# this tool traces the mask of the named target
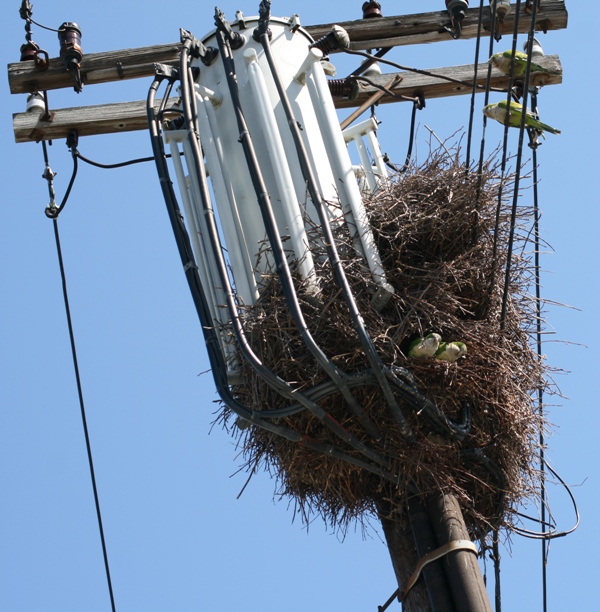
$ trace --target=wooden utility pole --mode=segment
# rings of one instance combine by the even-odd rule
[[[443,556],[422,570],[425,584],[413,599],[407,598],[404,608],[407,612],[489,612],[491,608],[474,552],[468,545],[468,536],[456,498],[440,494],[421,499],[416,497],[408,501],[406,521],[395,521],[383,501],[379,510],[393,565],[402,593],[417,561],[446,547]],[[14,136],[17,143],[65,138],[73,129],[81,136],[126,132],[147,129],[146,101],[129,102],[60,109],[48,108],[48,112],[20,112],[13,115]],[[370,77],[372,84],[360,83],[357,98],[334,99],[337,109],[358,107],[393,81],[393,95],[383,95],[377,103],[389,103],[417,97],[428,99],[458,95],[471,94],[474,79],[483,91],[487,79],[488,63],[473,65],[436,68],[418,72],[403,70]],[[450,40],[446,27],[450,21],[448,11],[377,18],[339,23],[349,34],[353,51]],[[85,87],[115,81],[154,76],[155,64],[177,66],[181,49],[180,42],[148,47],[105,52],[85,55],[81,62],[81,77]],[[73,87],[72,77],[59,58],[51,58],[43,71],[32,61],[8,64],[8,76],[11,94],[25,94]],[[545,0],[538,9],[535,30],[544,31],[567,28],[567,12],[563,0]],[[535,58],[548,72],[537,85],[550,85],[562,82],[561,66],[557,55]],[[474,38],[478,33],[479,7],[467,10],[462,26],[462,38]],[[510,79],[494,68],[491,73],[491,87],[505,91]],[[304,27],[316,39],[328,33],[333,23]],[[530,32],[531,16],[522,10],[519,16],[518,32]],[[490,8],[486,5],[482,22],[484,36],[489,36],[492,22]],[[513,32],[517,8],[514,4],[504,23],[505,32]]]

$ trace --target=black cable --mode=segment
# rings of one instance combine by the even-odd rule
[[[480,146],[479,159],[477,174],[478,179],[477,182],[475,202],[475,210],[478,214],[481,194],[481,189],[483,177],[483,169],[485,150],[485,137],[488,117],[483,113],[482,134]],[[489,96],[491,89],[491,82],[492,66],[489,62],[488,64],[484,97],[484,108],[489,102]],[[490,29],[493,33],[495,26],[496,12],[492,10]],[[490,35],[489,52],[489,57],[493,56],[494,42],[494,37]],[[477,223],[474,223],[475,240],[477,237]],[[467,167],[470,162],[467,158]],[[478,218],[475,215],[475,220]],[[492,261],[492,266],[495,264]]]
[[[347,400],[361,424],[369,434],[378,439],[382,436],[343,383],[343,374],[324,354],[312,338],[304,320],[295,292],[291,275],[276,224],[269,196],[263,180],[251,137],[246,124],[241,105],[230,44],[223,32],[219,31],[217,39],[240,135],[240,139],[254,188],[276,264],[285,297],[298,329],[306,346],[316,358],[319,364],[338,385],[339,390]],[[307,408],[332,431],[341,438],[368,457],[381,463],[382,459],[345,429],[326,411],[315,403],[308,403]],[[269,377],[285,395],[291,398],[288,384],[269,373]],[[200,160],[198,143],[194,142],[192,146],[196,165]],[[185,93],[185,87],[182,80],[182,98],[185,104],[188,98]],[[213,252],[217,246],[215,241]],[[225,278],[220,280],[225,284]]]
[[[77,152],[76,155],[77,158],[86,163],[95,167],[103,169],[113,169],[120,168],[140,163],[145,163],[154,161],[154,157],[148,157],[129,160],[128,161],[110,164],[103,164],[92,160],[82,155],[81,153]],[[167,157],[171,157],[168,154]]]
[[[538,194],[537,156],[537,144],[532,147],[533,183],[534,245],[534,273],[536,308],[536,349],[538,361],[541,363],[543,357],[542,350],[542,328],[541,295],[540,240],[540,233],[539,222],[540,216]],[[538,407],[540,428],[539,439],[540,477],[541,515],[542,532],[546,533],[546,491],[544,437],[544,392],[541,383],[538,390]],[[542,567],[542,590],[543,612],[547,612],[547,542],[544,538],[541,543]],[[532,93],[532,111],[537,114],[537,93],[534,89]]]
[[[467,142],[466,159],[466,168],[468,169],[471,164],[470,156],[474,117],[475,102],[478,67],[481,38],[484,0],[480,0],[480,4],[478,24],[474,62],[474,67],[473,86],[471,96]]]
[[[436,78],[461,85],[465,85],[469,87],[473,86],[479,89],[484,89],[486,86],[480,85],[473,81],[464,81],[445,75],[431,72],[427,70],[419,69],[410,67],[388,60],[382,59],[368,52],[346,49],[341,50],[347,54],[360,56],[372,59],[375,58],[375,61],[397,68],[397,69],[420,74]],[[492,91],[504,92],[504,89],[495,88],[491,88]]]
[[[423,411],[427,416],[441,431],[459,439],[465,438],[470,427],[470,414],[467,408],[463,413],[463,423],[454,423],[432,402],[423,396],[417,389],[413,378],[408,371],[401,368],[389,369],[382,361],[365,326],[355,301],[336,248],[334,239],[321,195],[316,183],[287,94],[279,76],[278,70],[272,54],[267,28],[270,11],[270,0],[262,0],[259,10],[260,17],[257,32],[279,96],[295,144],[299,162],[311,198],[318,213],[333,274],[345,300],[365,354],[376,376],[395,421],[404,435],[410,438],[412,434],[406,420],[396,401],[390,385],[394,385],[395,389],[417,412]]]
[[[65,30],[64,28],[58,29],[52,28],[44,25],[37,22],[31,18],[29,18],[29,21],[39,27],[46,30],[57,33],[64,32]]]
[[[375,63],[382,57],[390,51],[394,47],[385,47],[380,49],[370,58],[364,62],[350,74],[347,78],[354,77],[361,75],[371,66]]]
[[[513,527],[514,532],[530,539],[535,539],[548,541],[566,536],[574,532],[579,527],[580,521],[580,514],[576,499],[570,488],[562,478],[548,463],[544,458],[544,464],[554,477],[558,479],[560,483],[567,492],[571,501],[575,515],[575,523],[571,528],[562,531],[550,530],[545,530],[541,532],[535,532],[517,527]]]
[[[64,302],[69,334],[78,395],[85,438],[90,473],[92,484],[99,530],[103,553],[106,576],[111,603],[112,612],[116,611],[106,545],[94,468],[91,446],[85,410],[83,394],[78,362],[73,328],[68,296],[65,271],[59,234],[57,218],[53,218],[53,225],[62,284]]]
[[[54,191],[52,183],[54,175],[49,166],[47,147],[45,141],[42,141],[42,146],[46,168],[43,176],[47,179],[50,193],[50,202],[45,211],[46,215],[52,219],[57,219],[64,208],[68,200],[76,178],[78,169],[77,157],[78,158],[75,142],[77,138],[76,133],[71,131],[67,139],[73,161],[73,169],[69,183],[60,205],[57,207],[54,200]]]
[[[174,236],[195,308],[199,317],[217,392],[227,406],[238,415],[252,423],[296,443],[302,442],[302,436],[296,432],[278,425],[270,423],[256,416],[251,409],[244,406],[233,397],[227,381],[227,370],[221,350],[218,334],[211,316],[207,299],[198,272],[190,240],[169,175],[163,144],[160,134],[160,127],[154,107],[156,92],[164,77],[156,77],[150,87],[147,99],[147,112],[151,142],[160,183]]]
[[[514,240],[519,193],[520,175],[527,112],[527,100],[529,92],[532,57],[532,50],[538,4],[534,2],[531,15],[531,24],[528,38],[526,71],[523,85],[522,112],[519,134],[516,163],[516,171],[513,192],[513,199],[511,213],[509,239],[505,272],[504,288],[500,320],[500,327],[504,330],[508,301]],[[508,129],[508,109],[510,109],[510,93],[512,89],[509,85],[509,98],[507,102],[507,108],[506,129]],[[513,54],[511,60],[511,75],[514,67],[516,48],[513,44]],[[517,12],[520,8],[520,0],[517,3]],[[515,24],[518,24],[518,13],[515,19]]]
[[[501,588],[500,575],[501,571],[500,566],[499,537],[499,530],[497,529],[493,531],[492,550],[494,566],[495,584],[495,612],[501,612],[501,607],[502,603],[501,598]]]
[[[408,437],[412,435],[406,419],[397,405],[387,381],[383,375],[383,364],[381,364],[375,348],[366,330],[347,281],[343,267],[336,250],[334,238],[324,209],[324,205],[307,157],[298,128],[298,124],[293,114],[287,94],[279,76],[278,70],[272,54],[268,33],[268,24],[270,12],[270,0],[263,0],[260,5],[259,12],[260,16],[258,33],[275,85],[293,137],[304,178],[307,183],[308,190],[319,216],[327,247],[328,255],[336,280],[341,289],[367,357],[372,366],[392,411],[393,415],[403,434]]]
[[[190,240],[168,174],[162,140],[159,134],[160,127],[154,109],[154,100],[161,78],[156,78],[149,90],[147,105],[151,139],[161,186],[186,274],[205,337],[214,378],[219,396],[230,409],[246,420],[293,442],[302,444],[326,455],[339,458],[395,483],[398,478],[382,466],[383,460],[359,442],[348,438],[347,432],[325,413],[323,409],[298,392],[264,366],[254,354],[246,339],[236,308],[226,269],[218,244],[218,234],[213,215],[207,214],[209,240],[212,244],[221,281],[224,287],[228,288],[226,295],[232,323],[241,352],[256,372],[283,396],[300,402],[318,417],[326,417],[326,424],[349,443],[357,442],[360,451],[366,450],[368,456],[381,465],[374,465],[353,457],[331,445],[317,441],[280,425],[260,418],[255,411],[240,404],[232,395],[227,382],[226,369],[218,337],[193,256]],[[195,121],[191,115],[196,113],[190,108],[190,97],[186,95],[191,77],[187,66],[186,46],[191,43],[185,40],[182,55],[182,100],[187,118],[192,120],[190,127],[194,130]],[[196,165],[200,162],[200,151],[195,137],[190,137]],[[201,189],[201,195],[208,199],[208,194]]]
[[[416,114],[417,110],[421,110],[425,105],[424,99],[421,96],[414,99],[409,132],[409,143],[404,165],[400,168],[391,163],[387,154],[383,157],[384,161],[389,168],[398,173],[403,173],[407,171],[410,165],[410,161],[412,156],[412,151],[414,144],[415,129],[416,121]]]
[[[492,250],[492,261],[490,273],[490,290],[494,285],[496,281],[497,268],[498,246],[500,222],[503,200],[503,192],[508,154],[509,113],[512,96],[512,92],[514,81],[514,70],[520,12],[520,0],[517,0],[517,5],[513,33],[511,53],[511,62],[509,70],[509,79],[506,102],[507,106],[507,111],[504,125],[501,168],[501,179],[499,183],[498,190],[496,213],[495,225]],[[521,167],[517,164],[515,172],[515,181],[520,175]],[[501,314],[500,329],[504,330],[504,316]],[[504,296],[502,302],[502,313],[505,314],[504,307]],[[513,193],[517,194],[516,188]]]

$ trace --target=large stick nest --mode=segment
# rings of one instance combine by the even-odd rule
[[[370,385],[351,389],[354,396],[384,436],[378,443],[367,435],[338,392],[323,399],[318,403],[352,434],[385,458],[396,483],[344,460],[330,457],[255,426],[232,430],[240,435],[249,470],[262,465],[278,477],[280,494],[293,498],[304,516],[319,512],[330,525],[345,527],[352,519],[364,519],[385,501],[401,509],[409,491],[432,492],[443,490],[457,495],[471,533],[479,535],[493,527],[512,524],[510,509],[525,497],[533,495],[536,484],[534,464],[541,421],[533,393],[543,385],[544,367],[529,344],[536,320],[535,304],[527,289],[532,286],[532,263],[525,252],[527,227],[532,211],[518,207],[508,292],[504,292],[514,177],[500,178],[496,162],[485,163],[482,173],[465,169],[457,154],[442,148],[431,153],[426,163],[397,176],[365,203],[387,278],[396,293],[380,314],[369,305],[376,286],[364,261],[356,252],[344,225],[335,230],[338,250],[366,326],[385,365],[409,369],[422,393],[452,419],[458,419],[461,407],[467,403],[473,412],[470,432],[462,442],[441,434],[423,414],[396,398],[414,434],[410,441],[402,434],[378,386]],[[327,378],[302,340],[282,294],[276,272],[266,274],[259,302],[244,312],[244,327],[252,349],[264,364],[297,390],[307,390]],[[296,288],[311,334],[330,359],[348,374],[370,367],[323,249],[316,249],[320,290],[318,302],[311,298],[301,282]],[[250,366],[242,362],[241,379],[232,390],[238,400],[254,410],[274,409],[291,404],[257,376]],[[466,342],[468,355],[454,363],[406,357],[410,340],[435,331],[445,340]],[[336,447],[352,457],[364,457],[344,443],[307,410],[276,422],[309,437]],[[226,408],[221,416],[226,426],[232,414]],[[501,320],[503,299],[506,307],[505,319]]]

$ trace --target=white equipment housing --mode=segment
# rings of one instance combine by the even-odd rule
[[[293,19],[271,17],[269,27],[272,33],[271,45],[281,79],[289,97],[322,198],[327,204],[331,225],[347,223],[357,251],[365,258],[378,289],[373,298],[373,307],[381,309],[395,291],[387,282],[363,205],[361,183],[372,193],[387,175],[376,137],[376,121],[369,120],[342,132],[321,62],[322,52],[309,47],[314,40],[300,26],[296,15]],[[226,251],[238,303],[249,306],[255,304],[260,294],[262,276],[273,262],[265,247],[266,231],[245,156],[221,58],[208,67],[198,59],[191,64],[201,71],[195,89],[198,118],[198,130],[206,165],[201,169],[209,178],[223,247]],[[258,23],[258,17],[244,17],[238,12],[238,20],[231,23],[232,28],[245,36],[245,44],[232,52],[242,108],[275,215],[278,230],[288,254],[313,295],[318,296],[319,284],[314,265],[309,228],[320,225],[317,212],[309,196],[287,120],[260,43],[253,40],[252,34]],[[216,270],[213,256],[202,238],[207,235],[201,203],[199,177],[185,168],[194,168],[185,129],[167,130],[163,132],[170,149],[202,284],[205,290],[215,325],[221,330],[228,322],[226,303]],[[231,373],[235,369],[233,348],[228,347],[225,334],[221,334],[223,351]],[[345,141],[356,143],[361,161],[355,172]],[[205,46],[217,47],[214,31],[202,40]],[[364,136],[368,142],[374,166],[365,147]]]

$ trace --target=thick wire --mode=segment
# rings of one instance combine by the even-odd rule
[[[242,404],[233,397],[227,379],[227,370],[221,350],[217,331],[212,320],[206,296],[200,280],[190,241],[169,174],[162,139],[160,135],[160,122],[154,107],[157,90],[163,78],[158,76],[150,87],[147,100],[147,108],[150,136],[160,183],[180,257],[205,339],[210,363],[218,394],[226,406],[243,418],[256,425],[283,437],[292,442],[297,443],[325,455],[345,461],[392,482],[397,482],[397,477],[386,469],[352,456],[329,444],[320,442],[286,427],[262,418],[254,411]],[[239,323],[239,318],[233,318],[234,330],[244,354],[244,343],[243,330],[236,327]],[[294,399],[301,399],[303,394],[293,393]],[[305,410],[308,400],[303,400]]]
[[[84,432],[90,473],[93,490],[98,526],[101,540],[107,584],[109,591],[112,612],[116,610],[111,577],[101,512],[97,485],[96,480],[90,439],[87,422],[80,374],[68,295],[66,276],[58,227],[58,221],[54,217],[53,222],[54,233],[60,270],[65,308],[77,388],[82,421]]]
[[[531,15],[531,22],[527,44],[527,59],[525,76],[523,86],[522,109],[516,161],[516,170],[513,193],[513,199],[511,213],[509,239],[505,272],[504,285],[500,322],[501,330],[505,327],[509,293],[515,230],[518,204],[521,169],[527,112],[528,95],[529,93],[533,43],[538,4],[536,0],[533,4]],[[513,48],[512,64],[514,65],[516,48]],[[509,87],[509,97],[506,104],[510,104],[510,96],[511,92]],[[508,113],[507,111],[506,128],[508,130]],[[518,24],[518,14],[515,18],[515,24]],[[517,4],[517,12],[520,7],[520,0]]]
[[[252,138],[246,124],[240,101],[232,52],[229,42],[222,32],[218,32],[217,38],[220,54],[223,62],[230,94],[233,104],[241,142],[269,241],[274,257],[284,295],[302,339],[321,367],[336,384],[360,423],[370,435],[379,439],[381,434],[367,416],[344,383],[344,373],[340,370],[328,359],[312,337],[305,321],[296,295],[290,270],[277,228],[271,203],[254,148]],[[310,403],[306,407],[330,429],[345,441],[370,458],[381,463],[382,459],[346,430],[326,411],[316,404]],[[289,383],[281,384],[281,380],[265,368],[263,372],[289,397]],[[196,166],[201,162],[197,140],[193,147]],[[183,100],[186,104],[185,87],[182,81]],[[212,247],[213,251],[218,250],[216,240]],[[222,277],[221,282],[225,283],[226,279]]]
[[[124,162],[120,162],[111,164],[103,164],[92,160],[84,156],[80,152],[76,152],[76,157],[82,161],[92,166],[102,169],[115,169],[141,163],[154,162],[154,157],[149,157],[133,159]],[[167,157],[171,157],[168,154]]]
[[[541,364],[542,358],[542,324],[541,301],[540,235],[539,224],[540,215],[538,193],[537,152],[537,146],[533,146],[532,152],[533,176],[532,174],[533,188],[534,240],[534,274],[536,305],[536,344],[537,358]],[[540,479],[541,515],[542,532],[546,533],[546,490],[544,436],[544,392],[541,384],[538,390],[538,407],[540,428],[539,441]],[[544,538],[541,543],[542,568],[542,588],[543,612],[547,612],[547,555],[548,549],[547,542]],[[537,91],[532,92],[532,111],[537,114]]]
[[[483,117],[482,128],[482,134],[480,146],[479,159],[477,175],[478,179],[477,183],[475,203],[475,210],[478,211],[479,207],[481,193],[481,189],[483,177],[483,168],[485,152],[485,139],[487,123],[487,117],[484,113]],[[489,96],[491,89],[491,85],[492,65],[488,63],[484,99],[484,108],[489,102]],[[489,57],[493,56],[494,42],[494,37],[490,34],[489,52]],[[492,11],[490,30],[492,33],[495,28],[496,12]],[[467,157],[467,167],[470,162]]]
[[[411,114],[411,119],[409,131],[409,140],[407,152],[403,166],[399,168],[389,160],[389,158],[386,153],[383,158],[387,166],[394,171],[401,174],[407,171],[410,165],[415,138],[416,112],[424,107],[424,99],[415,98],[413,102],[413,108]]]
[[[566,530],[561,531],[557,531],[553,529],[547,530],[545,528],[546,521],[544,521],[542,532],[536,532],[516,527],[513,527],[513,531],[519,535],[532,539],[543,540],[548,541],[566,536],[572,533],[579,527],[580,521],[580,515],[578,505],[574,495],[569,487],[561,476],[548,464],[547,460],[544,459],[544,463],[547,469],[560,483],[567,492],[572,504],[575,516],[575,521],[572,527]]]
[[[466,157],[466,164],[467,170],[470,166],[471,162],[470,158],[474,118],[475,100],[477,89],[476,85],[477,83],[479,56],[481,42],[481,38],[483,15],[483,10],[484,0],[480,0],[479,16],[478,23],[474,62],[474,68],[473,85],[471,97],[467,142]],[[486,87],[486,93],[488,90],[487,85]]]
[[[55,194],[52,181],[54,175],[50,168],[46,141],[42,141],[43,154],[45,163],[45,171],[44,176],[47,180],[50,198],[50,203],[46,210],[46,215],[50,218],[56,219],[60,214],[66,205],[72,190],[78,172],[77,151],[75,147],[71,147],[70,151],[72,155],[73,163],[73,170],[66,190],[60,205],[57,208],[54,203]]]
[[[499,530],[497,529],[493,531],[492,550],[494,567],[495,585],[494,593],[495,603],[495,612],[501,612],[502,603],[501,592],[501,573],[500,560],[501,560],[499,548]]]
[[[259,10],[259,38],[273,78],[295,143],[299,161],[311,198],[318,212],[327,247],[328,255],[337,284],[341,289],[365,354],[371,365],[393,416],[405,436],[410,437],[411,433],[408,424],[397,403],[389,383],[391,382],[409,405],[418,411],[423,410],[429,419],[443,431],[458,439],[465,438],[470,427],[470,414],[467,407],[463,412],[463,423],[454,423],[432,402],[428,400],[418,391],[412,378],[408,372],[402,369],[390,370],[382,361],[365,326],[348,283],[335,243],[324,205],[307,157],[297,123],[292,110],[287,94],[279,76],[278,69],[273,57],[268,34],[268,23],[270,12],[270,0],[262,0]]]
[[[31,18],[29,18],[29,21],[37,26],[41,28],[49,31],[58,33],[66,31],[65,30],[65,28],[63,28],[57,29],[46,26],[37,22]]]
[[[497,267],[498,245],[501,212],[503,203],[504,189],[504,176],[505,178],[508,155],[509,113],[510,105],[512,100],[514,79],[513,77],[518,37],[518,29],[520,17],[520,0],[518,0],[517,5],[514,26],[511,53],[511,62],[509,70],[509,79],[506,102],[507,106],[507,112],[504,127],[501,168],[501,178],[498,189],[495,225],[492,253],[492,263],[490,273],[490,288],[493,287],[496,281]],[[517,164],[515,171],[515,181],[517,181],[521,170],[520,164]],[[500,327],[503,331],[505,320],[501,315]],[[514,240],[514,229],[511,237],[509,235],[509,241]],[[514,194],[516,198],[517,192],[515,187]]]
[[[436,78],[450,82],[471,87],[473,87],[484,90],[486,86],[477,84],[476,81],[465,81],[437,73],[426,70],[409,67],[392,61],[377,57],[376,55],[363,51],[344,49],[343,52],[347,54],[361,56],[397,68],[397,69],[420,74]],[[496,88],[491,88],[492,91],[504,92],[504,89]]]

